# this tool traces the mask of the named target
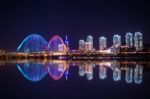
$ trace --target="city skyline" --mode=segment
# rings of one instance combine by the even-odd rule
[[[59,35],[55,35],[51,37],[51,39],[56,37],[60,38],[61,42],[67,46],[68,46],[69,49],[68,50],[71,48],[72,48],[71,50],[77,49],[81,50],[79,49],[85,50],[83,49],[85,48],[80,48],[80,46],[79,46],[82,42],[83,45],[85,43],[87,46],[87,48],[84,49],[94,50],[100,49],[103,50],[108,48],[106,47],[112,47],[110,46],[119,44],[120,46],[122,45],[126,46],[130,48],[137,47],[135,48],[140,47],[142,48],[140,49],[140,48],[136,49],[138,52],[138,49],[141,50],[142,50],[144,45],[143,44],[144,40],[143,39],[143,34],[140,32],[130,33],[132,32],[127,32],[123,37],[118,34],[114,34],[112,38],[111,37],[112,42],[111,42],[112,44],[110,45],[107,40],[107,37],[103,36],[99,36],[99,39],[98,44],[100,45],[94,44],[95,40],[95,37],[93,40],[93,35],[88,35],[86,39],[87,40],[81,39],[79,40],[78,47],[79,48],[73,48],[73,45],[70,44],[70,40],[66,34],[65,38],[60,37]],[[21,44],[22,41],[22,43],[29,38],[33,38],[33,42],[34,40],[34,38],[36,42],[40,44],[41,43],[41,45],[44,40],[45,44],[43,45],[47,46],[46,42],[48,41],[40,35],[35,33],[36,34],[31,34],[25,37],[20,43],[20,45],[18,45],[17,51]],[[61,47],[61,46],[63,47],[62,45],[57,45]],[[40,43],[40,39],[42,39],[42,40]],[[8,49],[11,50],[15,50],[13,49]],[[36,35],[35,37],[33,36]],[[125,39],[120,39],[123,38]],[[140,45],[137,44],[139,43]],[[138,36],[139,34],[139,38]],[[38,41],[39,39],[39,43]],[[5,48],[4,50],[6,50]],[[31,37],[32,36],[34,37]],[[91,48],[88,48],[89,47]]]
[[[72,49],[70,50],[75,50],[79,49],[80,50],[85,50],[85,49],[90,51],[94,50],[104,50],[110,47],[115,46],[122,47],[120,46],[125,46],[129,48],[137,48],[134,50],[138,51],[143,50],[144,46],[143,41],[144,43],[143,38],[143,34],[140,32],[130,33],[132,32],[128,32],[124,35],[124,39],[124,40],[120,38],[123,38],[119,35],[118,34],[114,34],[112,37],[112,45],[110,46],[106,46],[108,45],[107,41],[107,37],[101,36],[99,37],[99,41],[98,45],[94,44],[95,38],[94,39],[92,35],[87,35],[87,36],[86,40],[82,39],[81,38],[78,42],[78,48],[76,49]],[[46,46],[49,47],[50,47],[50,46],[45,38],[44,39],[41,35],[37,34],[31,34],[26,37],[22,41],[18,47],[17,50],[19,50],[23,43],[28,43],[32,42],[31,43],[35,42],[35,44],[32,44],[33,46],[30,47],[36,48],[37,47],[32,47],[35,45],[43,46],[42,48],[46,47],[45,48],[45,50],[47,49]],[[69,42],[67,34],[66,37],[64,39],[58,35],[54,35],[50,40],[49,43],[52,43],[52,41],[55,46],[58,46],[58,50],[63,51],[64,50],[63,46],[68,47],[68,49],[69,51],[70,49],[70,40]],[[99,46],[99,47],[100,48],[96,49],[94,45]],[[35,50],[36,52],[36,49]]]
[[[112,43],[111,42],[111,38],[113,34],[118,34],[122,36],[127,32],[134,32],[139,31],[144,33],[144,43],[150,43],[149,36],[150,29],[148,28],[150,23],[149,18],[149,5],[143,1],[129,1],[131,2],[126,1],[122,2],[120,1],[114,2],[116,1],[78,1],[61,1],[54,1],[36,1],[36,3],[33,1],[27,2],[29,1],[21,1],[16,3],[12,1],[5,1],[1,2],[1,12],[0,21],[1,21],[0,25],[1,29],[0,31],[1,35],[0,40],[0,49],[14,49],[20,44],[18,44],[22,39],[28,35],[35,33],[39,34],[45,38],[48,39],[54,35],[57,34],[64,38],[63,36],[68,35],[68,38],[71,39],[70,45],[74,46],[71,48],[78,48],[78,43],[73,40],[78,40],[82,38],[86,35],[93,35],[94,39],[95,37],[98,44],[98,39],[96,37],[101,35],[107,37],[108,44]]]
[[[150,8],[149,1],[139,0],[18,0],[1,0],[0,5],[0,77],[1,81],[0,88],[0,98],[26,99],[31,98],[35,99],[48,98],[61,99],[73,98],[77,99],[90,98],[97,99],[101,98],[108,99],[134,99],[132,98],[141,99],[146,99],[149,97],[150,87],[150,40]]]

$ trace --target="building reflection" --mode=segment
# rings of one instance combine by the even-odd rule
[[[119,63],[115,61],[115,62],[112,63],[113,71],[113,77],[114,81],[118,81],[121,80],[121,68]]]
[[[87,64],[85,67],[85,73],[87,77],[88,80],[92,80],[93,78],[93,70],[94,64]]]
[[[125,79],[126,83],[132,83],[134,79],[134,81],[137,85],[138,84],[142,83],[143,79],[143,66],[138,64],[134,62],[130,63],[129,61],[129,63],[127,62],[119,64],[121,63],[117,61],[104,61],[100,62],[95,62],[91,64],[88,63],[90,62],[85,63],[84,65],[82,64],[83,65],[78,65],[79,67],[79,76],[83,77],[85,74],[88,80],[92,80],[93,78],[93,71],[95,66],[99,66],[99,77],[102,81],[103,80],[107,78],[107,73],[108,69],[111,69],[112,71],[112,76],[114,81],[120,81],[124,71],[125,73]]]
[[[133,68],[129,67],[127,67],[126,70],[125,79],[127,83],[132,83],[133,81]]]
[[[134,62],[122,61],[115,61],[117,60],[109,61],[73,61],[55,60],[48,60],[44,61],[32,61],[18,62],[17,66],[18,70],[22,73],[24,77],[31,81],[39,81],[43,79],[47,74],[54,80],[59,80],[64,77],[67,81],[69,79],[68,76],[71,71],[69,70],[70,66],[72,68],[79,68],[79,75],[80,77],[84,77],[85,76],[87,80],[92,80],[93,78],[93,71],[94,73],[97,68],[99,71],[99,79],[102,80],[107,79],[107,72],[111,70],[112,74],[112,79],[117,82],[121,80],[123,79],[121,78],[125,78],[125,82],[128,83],[134,83],[138,84],[142,83],[143,79],[143,65],[139,63],[132,61]],[[121,77],[124,76],[126,77]]]
[[[107,78],[107,67],[104,65],[100,65],[99,68],[99,77],[100,79],[104,79]]]
[[[137,64],[134,70],[134,77],[135,83],[139,84],[140,83],[142,82],[143,76],[143,67],[144,66],[140,65]]]

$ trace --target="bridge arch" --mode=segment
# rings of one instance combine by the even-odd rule
[[[48,44],[48,50],[51,51],[66,51],[66,46],[61,37],[57,35],[53,36],[50,40]]]
[[[31,52],[44,51],[46,48],[48,43],[47,42],[43,37],[37,34],[32,34],[28,36],[21,42],[22,43],[18,46],[17,51],[26,52]]]

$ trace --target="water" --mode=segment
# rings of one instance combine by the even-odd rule
[[[80,98],[91,98],[98,99],[102,98],[109,99],[131,99],[135,98],[140,99],[149,99],[150,87],[150,61],[138,61],[110,60],[88,61],[76,61],[54,60],[20,60],[18,61],[0,61],[0,72],[0,95],[1,99],[6,98],[18,98],[23,99],[27,98],[44,99],[73,98],[77,99]]]

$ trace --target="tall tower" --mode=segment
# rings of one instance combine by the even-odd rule
[[[120,52],[121,42],[121,36],[119,35],[114,35],[113,38],[113,44],[112,51],[113,53],[117,53]]]
[[[79,40],[79,50],[84,50],[85,48],[85,41],[83,40]]]
[[[68,52],[70,50],[69,45],[68,36],[66,35],[65,39],[66,51]]]
[[[107,41],[106,37],[100,37],[99,40],[99,50],[103,50],[107,48]]]
[[[116,34],[116,35],[113,36],[113,44],[114,46],[117,45],[121,46],[121,36]]]
[[[134,39],[134,46],[136,50],[136,51],[140,51],[143,50],[143,37],[141,32],[135,32]]]
[[[128,46],[130,48],[134,47],[133,46],[133,34],[129,32],[125,34],[127,35],[125,36],[126,40],[126,46]]]
[[[87,35],[87,39],[88,49],[86,50],[93,50],[93,38],[90,34],[88,37]]]

